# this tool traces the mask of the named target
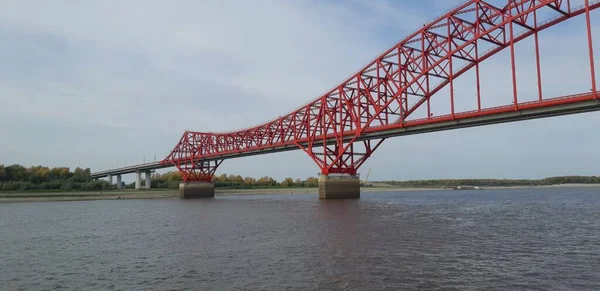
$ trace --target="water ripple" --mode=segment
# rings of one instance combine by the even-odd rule
[[[199,201],[161,200],[132,200],[81,202],[0,204],[0,290],[333,290],[500,290],[521,289],[544,290],[600,290],[600,191],[595,188],[549,189],[419,192],[365,194],[358,201],[321,201],[310,195],[231,196]]]

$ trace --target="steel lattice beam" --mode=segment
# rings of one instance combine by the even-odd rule
[[[175,165],[182,173],[185,180],[210,180],[220,162],[208,167],[202,160],[212,160],[220,156],[295,145],[304,151],[317,163],[323,174],[342,173],[355,175],[357,170],[379,146],[383,140],[367,141],[360,139],[364,135],[412,126],[456,120],[463,118],[483,116],[509,111],[517,111],[524,106],[528,108],[549,106],[542,96],[542,85],[540,65],[538,36],[539,32],[573,17],[585,14],[587,21],[592,87],[596,91],[590,19],[589,11],[600,7],[598,1],[586,1],[584,7],[572,7],[570,0],[506,0],[500,5],[493,5],[488,1],[471,0],[463,3],[413,33],[376,58],[356,73],[325,94],[292,112],[258,126],[232,132],[220,133],[185,132],[178,144],[162,163]],[[512,71],[513,99],[512,104],[492,110],[481,107],[480,79],[479,64],[505,49],[510,49]],[[532,103],[519,102],[516,78],[515,43],[532,36],[535,40],[539,101]],[[456,112],[454,90],[455,80],[471,69],[475,69],[477,94],[477,111]],[[432,117],[429,100],[446,86],[450,88],[450,114],[442,117]],[[542,19],[537,11],[548,8],[557,11],[558,17]],[[415,119],[411,116],[419,109],[426,109],[427,117],[423,119]],[[486,44],[487,50],[483,52],[482,43]],[[354,151],[358,145],[363,151]],[[598,98],[596,93],[589,98]]]

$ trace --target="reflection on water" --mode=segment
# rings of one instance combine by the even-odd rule
[[[361,200],[321,201],[314,195],[279,195],[218,197],[211,200],[182,201],[178,199],[0,204],[0,290],[105,290],[189,290],[260,289],[266,290],[299,289],[393,290],[402,289],[536,289],[583,290],[600,289],[600,188],[550,189],[418,192],[364,194]]]

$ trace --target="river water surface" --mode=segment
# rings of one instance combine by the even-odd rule
[[[0,290],[415,290],[600,290],[600,188],[566,188],[562,189],[542,189],[364,193],[361,200],[321,201],[314,195],[229,196],[206,200],[117,200],[107,201],[14,203],[0,204]]]

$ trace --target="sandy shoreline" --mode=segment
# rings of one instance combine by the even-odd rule
[[[178,190],[156,190],[152,191],[144,190],[140,191],[130,190],[124,191],[114,191],[92,192],[79,193],[75,192],[40,192],[0,193],[0,203],[33,202],[66,201],[110,200],[127,199],[158,199],[179,198]],[[216,189],[215,194],[217,196],[250,195],[262,195],[277,194],[282,195],[305,194],[317,194],[318,188],[275,188],[273,189]],[[433,191],[454,191],[441,188],[405,188],[383,187],[376,187],[372,188],[362,188],[361,192],[365,193],[398,192]],[[491,187],[483,187],[483,190],[516,189],[549,188],[566,188],[589,187],[600,187],[598,184],[566,184],[564,185],[536,186]]]
[[[75,193],[19,193],[8,197],[9,195],[0,194],[0,203],[25,202],[38,202],[61,201],[77,201],[100,200],[134,199],[155,199],[178,198],[179,196],[178,191],[160,191],[124,192],[120,191],[108,192]]]
[[[150,191],[130,191],[114,191],[92,192],[79,193],[65,192],[32,192],[10,193],[0,193],[0,203],[31,202],[68,201],[108,200],[129,199],[156,199],[179,198],[179,194],[178,190]],[[283,195],[306,194],[312,194],[317,195],[318,188],[278,188],[276,189],[216,189],[215,196],[254,195],[265,195],[274,194]],[[374,192],[420,191],[431,190],[442,190],[444,189],[399,188],[367,188],[360,190],[365,193]]]

